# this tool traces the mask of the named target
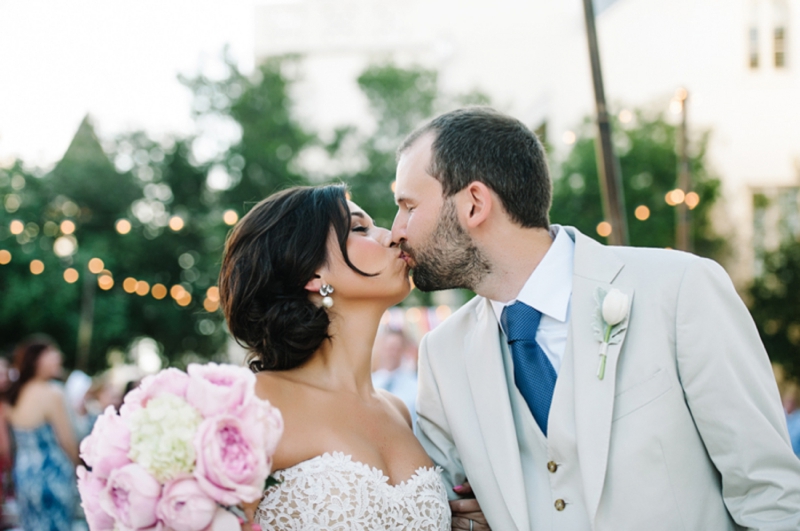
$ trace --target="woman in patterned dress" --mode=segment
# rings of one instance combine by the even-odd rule
[[[52,343],[43,339],[34,339],[21,344],[14,350],[14,366],[18,374],[9,391],[7,416],[16,444],[13,472],[20,527],[26,531],[67,531],[71,529],[77,493],[75,483],[75,465],[78,461],[78,448],[71,426],[63,393],[60,387],[50,381],[60,375],[62,370],[62,356],[58,348]]]

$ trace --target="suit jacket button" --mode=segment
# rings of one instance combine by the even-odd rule
[[[557,511],[562,511],[565,509],[566,505],[565,501],[562,499],[557,499],[554,504]]]
[[[554,461],[550,461],[547,465],[547,470],[548,468],[549,472],[554,473],[557,471],[558,467],[558,466]]]

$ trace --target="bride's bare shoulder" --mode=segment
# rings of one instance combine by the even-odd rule
[[[397,396],[383,389],[377,389],[378,393],[388,401],[393,410],[401,415],[406,423],[413,428],[411,415],[405,403]]]

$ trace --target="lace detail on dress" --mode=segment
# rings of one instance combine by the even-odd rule
[[[450,531],[451,517],[446,491],[440,476],[441,468],[420,467],[408,480],[393,486],[388,483],[389,479],[378,469],[352,460],[351,456],[338,452],[318,456],[273,474],[282,483],[267,490],[256,512],[255,521],[260,524],[263,531],[325,531],[376,530],[411,531]]]

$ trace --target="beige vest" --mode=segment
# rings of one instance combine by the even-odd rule
[[[568,345],[557,380],[549,418],[559,417],[560,423],[548,422],[549,437],[545,437],[535,420],[514,381],[512,359],[505,335],[501,333],[501,346],[523,472],[531,531],[590,531],[591,527],[585,504],[576,444],[573,382],[572,377],[573,368],[572,347]]]

